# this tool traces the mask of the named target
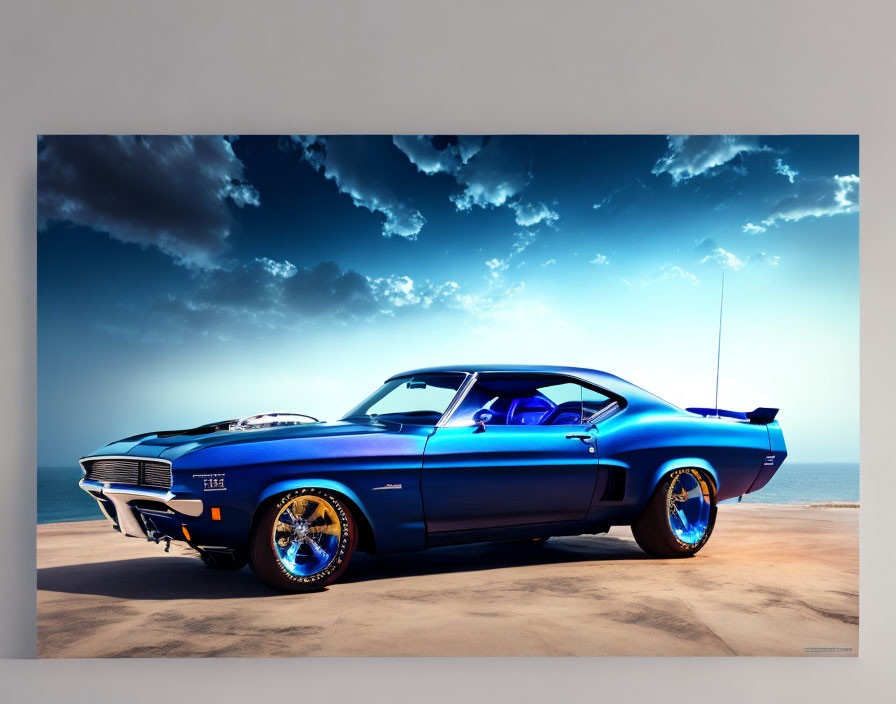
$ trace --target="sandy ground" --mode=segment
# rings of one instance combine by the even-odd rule
[[[100,521],[37,526],[37,617],[39,657],[469,655],[856,655],[858,650],[859,512],[855,509],[740,504],[721,506],[715,531],[707,546],[692,560],[652,560],[640,553],[627,528],[613,528],[609,535],[551,539],[547,544],[499,544],[468,546],[382,557],[357,554],[343,579],[323,592],[297,595],[275,593],[258,582],[248,568],[233,574],[207,569],[189,549],[173,546],[169,555],[153,544],[120,536]],[[813,653],[806,648],[839,649]]]

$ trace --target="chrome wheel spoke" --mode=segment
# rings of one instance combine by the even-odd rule
[[[307,532],[310,534],[320,534],[336,536],[340,535],[340,527],[336,524],[329,523],[331,524],[320,524],[315,526],[309,527]]]
[[[292,542],[289,546],[286,551],[285,558],[290,562],[295,564],[296,558],[298,552],[299,544],[298,542]]]
[[[324,559],[329,557],[328,553],[324,550],[312,538],[306,537],[304,540],[305,545],[309,547],[312,553],[319,559]]]
[[[698,497],[703,498],[703,492],[702,488],[698,485],[691,489],[686,494],[687,499],[697,498]]]

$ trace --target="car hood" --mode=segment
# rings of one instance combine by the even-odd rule
[[[231,431],[219,428],[225,423],[207,426],[216,429],[206,433],[198,434],[194,431],[147,433],[111,443],[95,451],[90,455],[128,455],[140,457],[157,457],[163,459],[173,460],[186,454],[205,449],[233,446],[250,446],[256,444],[298,440],[370,435],[402,431],[401,424],[387,423],[335,421],[248,430]]]

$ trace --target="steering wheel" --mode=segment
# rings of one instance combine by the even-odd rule
[[[512,401],[507,414],[507,425],[539,425],[549,416],[556,407],[556,405],[544,396],[533,396],[524,398],[517,398]]]

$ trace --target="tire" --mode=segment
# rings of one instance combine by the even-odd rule
[[[314,489],[302,489],[286,493],[264,509],[252,533],[249,549],[249,564],[257,576],[268,585],[280,590],[291,591],[311,591],[321,589],[337,580],[346,569],[358,542],[358,528],[349,508],[338,498],[330,492]]]
[[[705,544],[711,535],[716,518],[717,509],[713,484],[698,469],[677,469],[662,479],[640,515],[632,525],[632,532],[637,543],[643,551],[655,557],[666,558],[690,557],[698,552]]]
[[[212,569],[224,571],[237,571],[243,568],[248,562],[248,557],[244,551],[235,551],[231,553],[221,552],[208,552],[203,550],[199,550],[200,558],[205,565]]]

